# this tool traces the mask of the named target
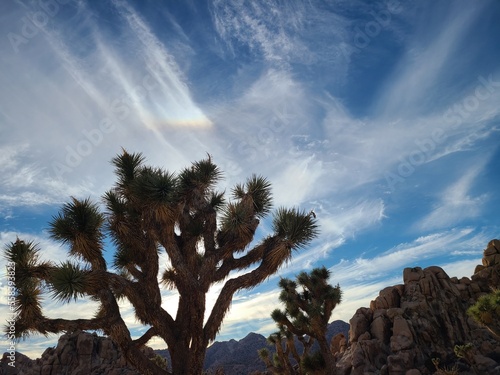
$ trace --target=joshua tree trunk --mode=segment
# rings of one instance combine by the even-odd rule
[[[335,361],[327,341],[325,337],[322,337],[318,339],[319,347],[320,345],[320,350],[325,362],[325,366],[326,374],[330,375],[334,375],[336,373],[335,368]]]
[[[172,373],[175,375],[201,375],[203,370],[203,366],[206,352],[206,348],[202,347],[195,348],[191,347],[185,342],[182,342],[170,349],[172,368]]]
[[[205,338],[203,327],[206,302],[205,292],[198,290],[183,291],[180,297],[176,319],[178,323],[178,331],[175,336],[176,341],[169,345],[172,363],[173,374],[178,375],[195,375],[202,374],[205,355],[208,342]]]

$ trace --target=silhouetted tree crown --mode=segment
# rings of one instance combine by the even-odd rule
[[[318,232],[315,217],[296,208],[277,208],[272,219],[273,232],[257,243],[253,243],[255,233],[261,219],[265,218],[272,210],[271,183],[262,176],[252,175],[245,183],[234,186],[229,200],[216,188],[222,177],[222,172],[209,156],[176,173],[146,165],[143,155],[124,151],[111,161],[115,168],[116,184],[103,195],[104,209],[89,199],[72,198],[50,222],[50,236],[69,248],[70,260],[41,261],[39,246],[19,239],[8,245],[5,254],[7,259],[16,265],[16,301],[19,314],[16,324],[16,336],[24,337],[38,332],[44,334],[78,330],[100,330],[113,339],[130,362],[145,374],[168,374],[166,370],[159,367],[142,353],[140,348],[155,336],[165,340],[171,355],[173,374],[201,374],[206,348],[215,337],[230,306],[234,292],[256,286],[278,270],[291,257],[294,250],[308,245]],[[51,297],[64,303],[83,298],[90,298],[100,305],[94,316],[83,319],[67,319],[51,318],[44,315],[41,302],[43,293],[49,293]],[[122,317],[118,300],[127,299],[134,309],[136,318],[148,328],[140,338],[133,339]],[[177,312],[174,317],[162,305],[162,288],[175,289],[179,295]],[[223,281],[223,286],[211,311],[206,310],[206,294],[212,285]],[[114,250],[111,270],[103,255],[106,238],[111,239]],[[160,264],[160,254],[167,254],[167,264]],[[240,271],[237,276],[232,276],[232,271]]]

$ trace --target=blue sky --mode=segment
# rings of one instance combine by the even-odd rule
[[[66,258],[66,251],[47,237],[47,223],[69,196],[98,199],[114,182],[110,161],[123,147],[132,152],[143,152],[149,163],[175,171],[210,153],[226,174],[220,187],[228,189],[255,172],[272,181],[275,206],[298,206],[316,211],[322,234],[307,248],[298,252],[290,263],[258,288],[236,295],[218,340],[243,337],[251,331],[267,334],[275,329],[268,315],[278,302],[278,277],[292,277],[300,271],[323,265],[333,270],[332,283],[339,283],[344,292],[344,302],[335,310],[333,318],[348,321],[358,307],[367,306],[383,287],[401,283],[403,267],[440,265],[452,276],[471,276],[489,239],[500,237],[499,208],[500,40],[499,1],[410,2],[392,1],[134,1],[0,1],[0,243],[6,243],[18,237],[39,242],[45,259],[57,261]],[[58,306],[47,297],[44,303],[48,317],[90,316],[95,307],[90,301]],[[19,344],[18,350],[35,357],[57,338],[34,337]],[[143,330],[125,303],[122,311],[135,336]],[[175,313],[176,295],[165,291],[165,308]],[[262,222],[259,237],[271,230],[269,220]],[[6,289],[4,281],[0,308],[6,312]],[[209,304],[214,302],[219,284],[209,293]],[[163,342],[150,342],[154,348],[164,348]]]

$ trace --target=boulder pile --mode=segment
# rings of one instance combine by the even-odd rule
[[[404,269],[403,276],[404,284],[383,289],[375,300],[370,303],[370,308],[359,308],[350,321],[349,343],[345,350],[336,354],[337,358],[338,373],[342,375],[418,375],[433,374],[437,371],[436,365],[443,370],[455,367],[459,374],[500,374],[500,342],[486,329],[480,326],[467,315],[466,311],[479,297],[500,286],[500,240],[491,240],[484,252],[482,265],[477,266],[471,278],[450,278],[442,268],[434,266],[423,269],[418,267]]]
[[[10,375],[12,374],[35,375],[83,375],[96,374],[119,375],[140,375],[126,360],[116,345],[111,339],[104,337],[100,337],[95,334],[79,331],[65,334],[59,338],[57,346],[46,349],[40,358],[33,360],[22,354],[16,353],[15,368],[7,365],[6,353],[0,363],[0,374]],[[147,355],[151,358],[155,356],[154,350],[148,347],[143,347]]]

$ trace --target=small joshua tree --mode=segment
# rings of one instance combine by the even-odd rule
[[[285,306],[284,310],[277,309],[272,312],[271,316],[277,324],[279,332],[273,335],[287,339],[285,347],[292,355],[299,364],[299,373],[305,373],[305,370],[318,371],[320,367],[329,374],[335,374],[335,361],[326,337],[327,328],[333,310],[341,301],[341,291],[339,286],[333,286],[328,283],[330,272],[324,267],[314,269],[309,273],[303,272],[298,275],[295,281],[285,278],[280,281],[279,286],[281,287],[280,300]],[[303,343],[304,349],[300,357],[295,347],[293,338],[294,334]],[[310,356],[308,352],[313,340],[317,341],[320,348],[319,353]],[[289,362],[289,355],[283,351],[281,363],[285,359]],[[280,348],[283,340],[279,340]],[[279,357],[280,352],[276,351]],[[300,286],[301,290],[297,290]]]
[[[224,193],[214,190],[222,172],[209,158],[194,163],[177,174],[145,165],[143,155],[124,152],[112,160],[116,169],[117,183],[104,195],[105,211],[88,199],[72,199],[50,223],[51,237],[69,247],[69,255],[81,261],[68,260],[60,262],[40,261],[40,250],[35,243],[19,240],[7,246],[6,259],[15,263],[16,297],[19,315],[15,326],[17,338],[37,333],[58,333],[77,330],[101,330],[115,342],[128,360],[144,374],[168,374],[167,370],[147,358],[139,349],[153,337],[159,337],[165,341],[170,352],[173,375],[201,375],[207,346],[215,337],[230,306],[234,292],[254,287],[276,272],[292,255],[293,251],[306,245],[318,234],[314,217],[297,209],[278,208],[272,222],[273,232],[256,244],[251,245],[260,220],[270,213],[272,206],[271,185],[265,178],[254,175],[232,190],[232,201],[226,201]],[[47,317],[42,311],[41,295],[48,290],[55,299],[65,302],[81,298],[89,298],[99,303],[98,312],[86,319],[60,319]],[[126,298],[134,308],[137,319],[148,328],[141,338],[133,339],[121,315],[118,299]],[[174,317],[162,307],[161,287],[177,290],[179,296],[177,313]],[[211,311],[206,310],[206,295],[212,285],[222,282],[223,286]],[[111,271],[103,254],[106,238],[110,238],[115,248],[113,265],[116,272]],[[168,255],[168,264],[160,264],[160,253]],[[239,276],[233,276],[232,271],[240,271]]]
[[[309,344],[305,344],[302,356],[298,353],[294,340],[296,336],[289,331],[284,329],[270,335],[267,339],[268,343],[274,345],[276,351],[271,360],[269,351],[265,348],[258,350],[259,357],[264,361],[268,370],[269,371],[274,374],[302,374],[300,366],[301,361],[307,353],[309,348],[312,343],[312,340],[308,340]],[[290,362],[290,354],[294,358],[298,366],[297,371],[295,366]]]
[[[476,303],[468,309],[467,313],[480,324],[484,326],[500,340],[500,289],[496,289],[491,293],[480,297]]]
[[[296,336],[289,330],[283,328],[280,330],[270,335],[267,339],[269,343],[274,345],[276,350],[271,361],[269,350],[265,348],[259,350],[258,352],[260,357],[264,362],[268,370],[269,371],[274,374],[295,374],[300,375],[304,374],[302,363],[308,357],[309,351],[315,340],[309,336]],[[302,345],[302,350],[300,355],[295,342],[296,338]],[[290,361],[290,354],[297,364],[293,366]]]

